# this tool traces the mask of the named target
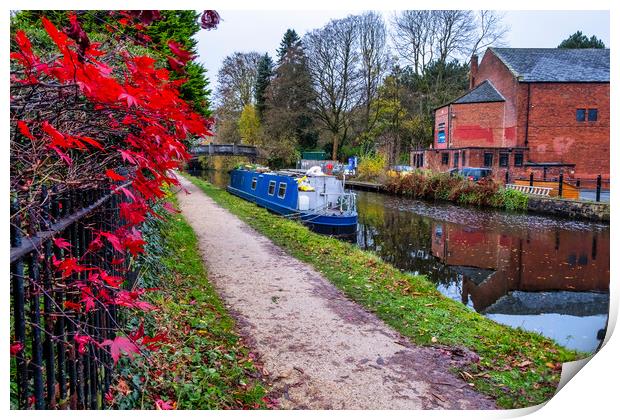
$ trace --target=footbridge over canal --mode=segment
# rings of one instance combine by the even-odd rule
[[[254,146],[231,144],[220,144],[208,143],[210,144],[196,146],[190,149],[190,153],[192,156],[191,160],[196,160],[201,156],[244,156],[249,157],[252,162],[259,157],[259,149]]]

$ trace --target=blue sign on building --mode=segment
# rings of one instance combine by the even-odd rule
[[[440,143],[445,143],[445,131],[441,130],[443,131],[439,131],[437,135],[437,142]]]

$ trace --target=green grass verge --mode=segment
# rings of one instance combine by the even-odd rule
[[[350,298],[370,310],[414,343],[421,345],[437,344],[466,347],[479,355],[480,361],[457,373],[478,390],[495,398],[498,405],[504,408],[518,408],[539,404],[551,398],[557,387],[561,371],[561,363],[578,359],[587,355],[568,350],[537,334],[500,325],[469,309],[462,304],[441,295],[425,277],[407,274],[384,262],[375,254],[361,250],[353,244],[313,233],[300,223],[281,218],[251,203],[231,195],[201,179],[184,174],[186,177],[220,205],[227,209],[295,257],[312,265]]]
[[[169,403],[178,409],[231,409],[264,408],[271,405],[271,400],[266,397],[266,388],[262,381],[259,369],[251,354],[235,330],[235,324],[207,277],[198,248],[198,243],[194,232],[182,216],[177,214],[168,217],[165,222],[159,222],[155,240],[161,239],[161,246],[164,250],[158,259],[165,269],[157,268],[158,277],[165,273],[158,283],[159,290],[150,294],[149,299],[159,309],[148,314],[146,329],[167,330],[168,342],[152,353],[150,361],[139,360],[122,369],[120,380],[115,384],[117,394],[126,394],[115,405],[119,408],[153,408],[158,399]]]

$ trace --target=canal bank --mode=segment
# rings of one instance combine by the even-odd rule
[[[527,211],[533,213],[561,217],[576,220],[585,220],[610,223],[610,207],[609,203],[591,201],[587,200],[573,200],[544,197],[528,196]],[[346,186],[356,190],[376,192],[394,195],[398,195],[389,190],[386,185],[371,182],[351,180],[346,179],[345,182]]]
[[[457,369],[457,374],[478,390],[494,397],[501,407],[523,407],[541,403],[549,399],[556,390],[562,362],[578,359],[584,355],[563,348],[537,334],[502,326],[468,309],[460,303],[442,296],[426,278],[403,272],[392,265],[384,262],[374,254],[360,250],[354,244],[314,234],[298,223],[277,217],[196,178],[190,178],[203,191],[217,202],[298,259],[310,264],[353,300],[365,307],[413,343],[464,355],[475,353],[478,359]]]

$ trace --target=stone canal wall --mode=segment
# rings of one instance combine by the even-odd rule
[[[574,219],[590,220],[609,223],[610,219],[610,207],[609,203],[571,200],[554,198],[529,196],[528,203],[528,211],[534,213],[552,215]],[[385,193],[390,193],[384,185],[370,182],[352,181],[346,179],[346,185],[351,188],[355,189]]]
[[[609,223],[610,219],[610,207],[609,203],[605,203],[589,201],[582,201],[542,197],[534,197],[530,196],[528,202],[528,211],[537,213],[548,214],[565,217],[573,219],[583,219]]]

